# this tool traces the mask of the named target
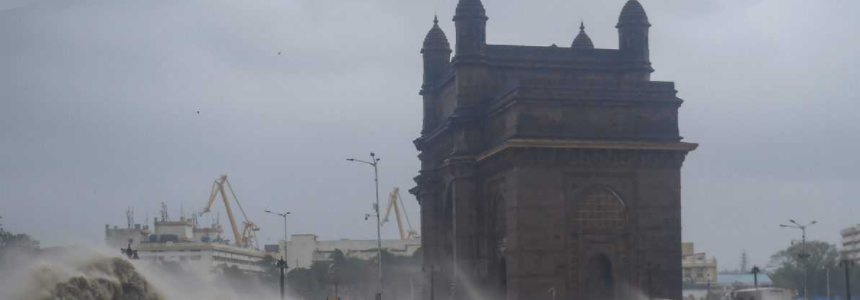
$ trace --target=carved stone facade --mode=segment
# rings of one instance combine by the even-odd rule
[[[427,35],[422,51],[425,71],[421,94],[425,103],[422,136],[415,141],[422,164],[416,187],[411,190],[421,205],[425,284],[424,300],[482,299],[533,300],[545,299],[596,300],[657,298],[682,299],[680,170],[687,153],[698,145],[682,142],[678,127],[678,110],[682,103],[672,83],[650,81],[653,70],[649,61],[647,16],[639,1],[630,0],[624,5],[618,24],[620,49],[595,49],[582,26],[571,47],[486,45],[486,13],[480,0],[460,0],[456,10],[457,52],[454,58],[446,36],[436,23]]]

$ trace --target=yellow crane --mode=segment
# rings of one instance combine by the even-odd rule
[[[401,216],[401,212],[402,200],[400,196],[399,188],[395,187],[389,196],[389,203],[387,209],[386,214],[380,225],[381,226],[388,222],[389,217],[392,209],[394,209],[399,231],[401,240],[415,239],[419,238],[418,232],[412,229],[411,224],[409,220],[408,213],[404,212],[406,219],[408,230],[404,227],[403,221]]]
[[[230,183],[227,179],[227,175],[222,175],[213,182],[210,195],[207,204],[200,214],[202,215],[211,211],[211,208],[217,196],[220,194],[223,200],[228,217],[231,225],[235,240],[235,245],[242,247],[258,249],[255,232],[261,230],[255,223],[249,220],[242,207]],[[228,188],[232,196],[240,210],[244,219],[243,226],[241,232],[238,228],[231,206],[224,188],[225,184]]]

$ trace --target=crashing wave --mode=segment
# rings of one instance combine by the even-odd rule
[[[44,250],[39,253],[20,253],[8,254],[0,264],[0,299],[7,300],[166,300],[159,291],[140,274],[130,262],[124,259],[96,251],[77,249]]]
[[[72,277],[64,282],[57,283],[48,297],[42,299],[44,300],[64,299],[86,300],[164,300],[136,270],[128,261],[118,258],[108,258],[95,261],[83,267],[80,274]]]

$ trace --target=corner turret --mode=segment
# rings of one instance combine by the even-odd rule
[[[620,49],[627,57],[633,61],[644,63],[650,68],[649,39],[649,29],[651,25],[648,20],[647,15],[641,3],[637,0],[629,0],[622,9],[617,26],[619,34],[619,45]]]
[[[486,23],[488,19],[481,0],[460,0],[457,6],[455,15],[453,19],[456,29],[456,56],[461,56],[482,55],[486,47]]]
[[[444,32],[438,25],[438,18],[434,16],[434,25],[426,35],[421,52],[423,54],[424,68],[422,91],[433,87],[439,84],[439,80],[443,77],[448,69],[448,65],[450,61],[451,50],[450,45]]]

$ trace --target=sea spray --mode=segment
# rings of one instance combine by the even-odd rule
[[[36,254],[32,253],[16,253],[14,258],[0,263],[0,300],[194,300],[198,299],[217,300],[278,300],[277,285],[263,285],[255,275],[243,276],[239,279],[230,277],[208,268],[186,264],[178,271],[162,263],[142,260],[128,260],[116,249],[93,247],[66,247],[62,248],[45,249]]]
[[[98,251],[75,248],[66,248],[62,249],[48,249],[37,254],[25,253],[15,254],[16,260],[6,261],[0,268],[0,300],[38,300],[73,299],[90,300],[166,300],[155,288],[149,284],[130,262],[122,258],[109,256]]]
[[[116,300],[165,300],[135,269],[131,263],[121,258],[104,258],[93,261],[81,269],[79,274],[64,282],[56,284],[49,297],[43,300],[64,299],[93,299]]]

